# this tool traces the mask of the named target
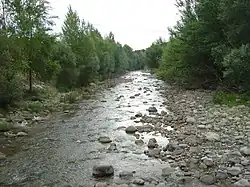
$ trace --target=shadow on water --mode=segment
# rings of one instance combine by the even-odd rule
[[[110,164],[114,166],[115,170],[115,175],[111,180],[116,183],[121,182],[118,176],[119,172],[124,171],[135,171],[135,176],[151,178],[158,180],[161,178],[161,168],[165,168],[167,164],[157,159],[150,158],[144,154],[147,142],[151,138],[156,138],[158,142],[161,146],[165,146],[168,142],[167,138],[158,133],[153,132],[140,134],[143,138],[145,144],[141,146],[135,144],[136,136],[125,134],[125,127],[132,125],[143,125],[140,123],[136,123],[130,118],[139,112],[149,115],[147,109],[151,106],[155,106],[159,112],[166,110],[162,105],[164,98],[160,96],[159,87],[164,86],[164,83],[158,80],[153,76],[148,73],[138,71],[126,74],[123,78],[132,80],[127,82],[119,84],[96,95],[96,99],[81,102],[79,111],[72,117],[66,120],[58,120],[52,124],[42,124],[49,127],[53,124],[53,128],[44,128],[43,132],[38,133],[22,142],[25,149],[8,158],[8,161],[0,169],[0,184],[4,185],[37,186],[62,186],[66,184],[75,185],[91,185],[95,183],[95,179],[92,176],[92,169],[95,164]],[[117,146],[117,152],[107,152],[108,144],[102,144],[98,142],[98,137],[103,135],[109,136]]]

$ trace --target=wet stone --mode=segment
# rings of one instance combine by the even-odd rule
[[[138,129],[134,126],[130,126],[125,129],[126,133],[131,134],[135,133],[137,130]]]
[[[144,143],[144,141],[140,139],[141,140],[135,140],[135,144],[138,145],[142,146]]]
[[[157,147],[157,145],[158,147],[157,142],[155,138],[151,138],[150,140],[149,138],[148,147],[148,148],[152,148],[150,149]]]
[[[95,187],[107,187],[108,186],[106,182],[99,182],[95,184]]]
[[[157,111],[156,107],[150,107],[149,106],[148,111],[153,113],[156,112],[157,112]]]
[[[211,185],[215,183],[216,181],[216,180],[215,176],[210,174],[206,174],[206,175],[201,176],[200,179],[201,182],[207,185]]]
[[[98,141],[101,143],[109,143],[113,141],[107,136],[102,136],[98,138]]]
[[[241,172],[241,168],[239,167],[232,167],[227,169],[227,173],[233,176],[236,176],[240,174]]]
[[[165,176],[170,176],[174,171],[175,170],[171,167],[169,166],[162,169],[162,176],[167,177]]]
[[[93,169],[93,176],[98,177],[106,177],[114,175],[114,170],[113,166],[109,165],[101,165],[97,166],[94,166]]]
[[[133,184],[142,185],[144,185],[145,181],[143,179],[139,178],[135,178],[133,181]]]
[[[5,160],[6,159],[6,155],[4,153],[0,152],[0,160]]]
[[[123,171],[119,173],[119,177],[122,178],[126,178],[127,179],[133,177],[133,172],[127,171]]]
[[[246,156],[250,156],[250,147],[242,147],[240,150],[241,153]]]
[[[250,184],[248,180],[246,179],[240,179],[240,180],[234,183],[234,187],[250,187]]]
[[[19,136],[27,136],[29,135],[25,132],[18,132],[17,135],[17,136],[21,137]]]

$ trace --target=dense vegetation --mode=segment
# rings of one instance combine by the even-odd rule
[[[171,36],[167,44],[162,47],[157,43],[148,48],[146,53],[149,58],[154,59],[148,55],[154,53],[155,58],[151,67],[159,67],[159,74],[163,79],[170,80],[181,83],[187,86],[194,88],[200,87],[205,88],[218,88],[218,86],[224,90],[239,91],[244,92],[250,90],[250,39],[249,35],[250,31],[250,1],[234,0],[178,0],[176,4],[180,11],[181,18],[174,28],[169,29]],[[162,54],[161,60],[159,60],[159,54]],[[152,64],[152,60],[147,63]]]
[[[108,36],[103,37],[92,24],[80,19],[77,13],[69,7],[62,29],[62,33],[56,35],[51,32],[54,22],[57,18],[49,14],[50,10],[49,3],[43,0],[1,0],[0,11],[0,104],[0,108],[8,106],[18,100],[21,100],[26,90],[32,91],[34,86],[34,81],[41,81],[56,86],[57,88],[72,89],[88,85],[90,82],[110,78],[114,75],[123,73],[128,70],[134,70],[143,67],[145,56],[143,51],[135,51],[127,45],[123,46],[115,41],[114,35],[110,32]]]

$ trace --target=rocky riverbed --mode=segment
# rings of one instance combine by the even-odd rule
[[[71,117],[62,117],[42,124],[42,131],[37,131],[31,136],[22,135],[21,148],[16,154],[9,156],[1,153],[0,186],[87,186],[97,187],[114,186],[128,187],[133,186],[164,187],[246,187],[250,187],[250,113],[248,107],[244,106],[230,107],[213,105],[212,100],[212,92],[200,90],[191,91],[183,90],[163,83],[148,73],[138,71],[129,73],[123,77],[125,81],[96,95],[95,99],[81,102],[79,111]]]

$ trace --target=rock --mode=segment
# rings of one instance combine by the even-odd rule
[[[149,149],[148,156],[151,157],[159,157],[161,150],[162,149],[156,148],[152,149]]]
[[[250,147],[242,147],[240,150],[241,153],[246,156],[250,156]]]
[[[143,179],[139,178],[135,178],[133,181],[133,184],[141,185],[145,185],[143,184],[145,183]]]
[[[101,136],[103,137],[99,137],[98,140],[100,143],[109,143],[113,141],[107,136]]]
[[[182,178],[178,179],[178,183],[183,184],[189,183],[193,181],[193,177],[183,176],[185,177],[180,177]]]
[[[202,158],[203,163],[207,166],[210,167],[214,165],[214,163],[212,159],[207,157],[203,157],[205,158]]]
[[[122,178],[126,178],[127,179],[133,177],[133,172],[127,171],[123,171],[119,173],[119,177]]]
[[[167,151],[168,151],[172,152],[176,150],[176,149],[180,149],[180,147],[176,144],[178,143],[175,143],[169,142],[167,146],[162,150]]]
[[[0,152],[0,160],[5,160],[6,159],[6,155],[4,153]]]
[[[141,140],[135,140],[135,144],[138,145],[142,146],[144,143],[144,141],[140,139]]]
[[[106,182],[99,182],[95,184],[95,187],[107,187],[108,186]]]
[[[129,126],[125,129],[126,133],[131,134],[135,133],[137,130],[138,129],[134,126]]]
[[[17,136],[27,136],[29,135],[25,132],[19,132],[18,131]]]
[[[136,97],[134,96],[130,96],[131,99],[134,99]]]
[[[157,111],[156,107],[149,107],[148,110],[150,112],[157,112]]]
[[[228,176],[226,172],[221,170],[218,170],[216,173],[216,178],[220,180],[223,180],[227,178]]]
[[[169,166],[162,169],[162,175],[163,177],[170,176],[174,171],[174,169]]]
[[[214,175],[208,174],[201,176],[200,179],[201,182],[207,185],[211,185],[215,183],[216,183],[216,179]]]
[[[193,117],[187,117],[186,120],[187,123],[195,123],[196,121],[197,120]]]
[[[240,179],[240,180],[234,183],[234,187],[250,187],[250,184],[248,180],[246,179]]]
[[[197,128],[200,129],[206,129],[206,126],[204,125],[198,125]]]
[[[144,115],[140,112],[139,112],[134,116],[137,117],[142,117]]]
[[[227,173],[233,176],[236,176],[240,174],[241,172],[241,168],[239,167],[232,167],[227,169]]]
[[[93,176],[98,177],[106,177],[114,175],[114,170],[113,166],[109,165],[101,165],[97,166],[94,166],[93,169]]]
[[[152,148],[150,149],[157,147],[157,142],[155,138],[151,138],[150,140],[149,138],[148,147],[148,148]]]
[[[208,134],[207,132],[205,136],[206,140],[213,142],[214,141],[219,141],[220,137],[217,133],[212,132],[208,132]]]
[[[117,148],[115,143],[111,143],[109,147],[108,148],[109,151],[117,151]]]
[[[6,132],[4,132],[4,136],[9,137],[7,138],[12,138],[18,136],[16,134],[12,134],[14,133],[10,131]]]

